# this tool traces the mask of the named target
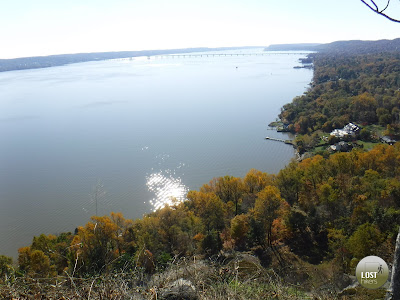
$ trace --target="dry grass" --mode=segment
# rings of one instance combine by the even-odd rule
[[[53,278],[27,278],[23,277],[10,279],[0,285],[0,299],[136,299],[151,300],[162,299],[163,294],[173,282],[182,279],[189,281],[195,289],[195,297],[200,300],[205,299],[217,300],[236,299],[317,299],[325,300],[332,299],[339,299],[335,291],[328,289],[317,289],[310,291],[305,291],[300,285],[289,283],[271,269],[262,268],[258,259],[250,255],[237,253],[213,260],[207,259],[199,260],[195,257],[188,259],[180,259],[173,262],[164,270],[151,275],[145,274],[141,269],[135,269],[123,272],[85,278],[74,278],[69,276]],[[341,299],[358,299],[353,296],[346,296]]]
[[[53,278],[17,278],[14,282],[9,282],[0,287],[0,299],[11,299],[145,299],[143,296],[144,289],[140,288],[137,274],[131,273],[118,273],[106,275],[86,278],[61,277]]]

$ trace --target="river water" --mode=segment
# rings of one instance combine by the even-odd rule
[[[252,168],[275,174],[295,156],[293,148],[282,143],[264,140],[265,136],[288,138],[283,134],[268,130],[268,123],[275,120],[282,106],[305,91],[312,77],[312,70],[293,68],[304,54],[285,52],[266,55],[183,57],[179,56],[158,57],[83,63],[51,68],[0,73],[0,254],[16,257],[18,248],[30,244],[34,235],[72,231],[78,226],[84,225],[94,214],[102,215],[120,211],[128,218],[137,218],[169,201],[170,196],[183,200],[188,189],[197,189],[214,177],[228,175],[243,176]],[[249,54],[262,53],[262,48],[223,52]]]

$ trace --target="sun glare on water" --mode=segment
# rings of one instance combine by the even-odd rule
[[[155,194],[155,196],[150,202],[154,210],[164,207],[166,205],[172,205],[177,202],[181,202],[186,200],[186,195],[189,189],[184,185],[179,177],[175,178],[167,170],[164,175],[163,172],[153,173],[146,178],[147,180],[146,184],[149,190]]]

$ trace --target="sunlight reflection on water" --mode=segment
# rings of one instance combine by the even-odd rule
[[[188,191],[188,187],[183,184],[180,177],[174,177],[175,173],[170,171],[169,170],[153,173],[146,177],[146,184],[149,190],[155,194],[155,198],[149,201],[152,206],[154,210],[161,208],[166,205],[172,205],[177,202],[181,202],[186,200],[186,195]]]

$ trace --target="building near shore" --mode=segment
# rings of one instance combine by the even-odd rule
[[[360,127],[352,123],[349,123],[341,129],[337,129],[333,130],[330,134],[331,136],[335,136],[339,138],[343,138],[351,136],[351,137],[355,137],[359,132],[360,131]]]

